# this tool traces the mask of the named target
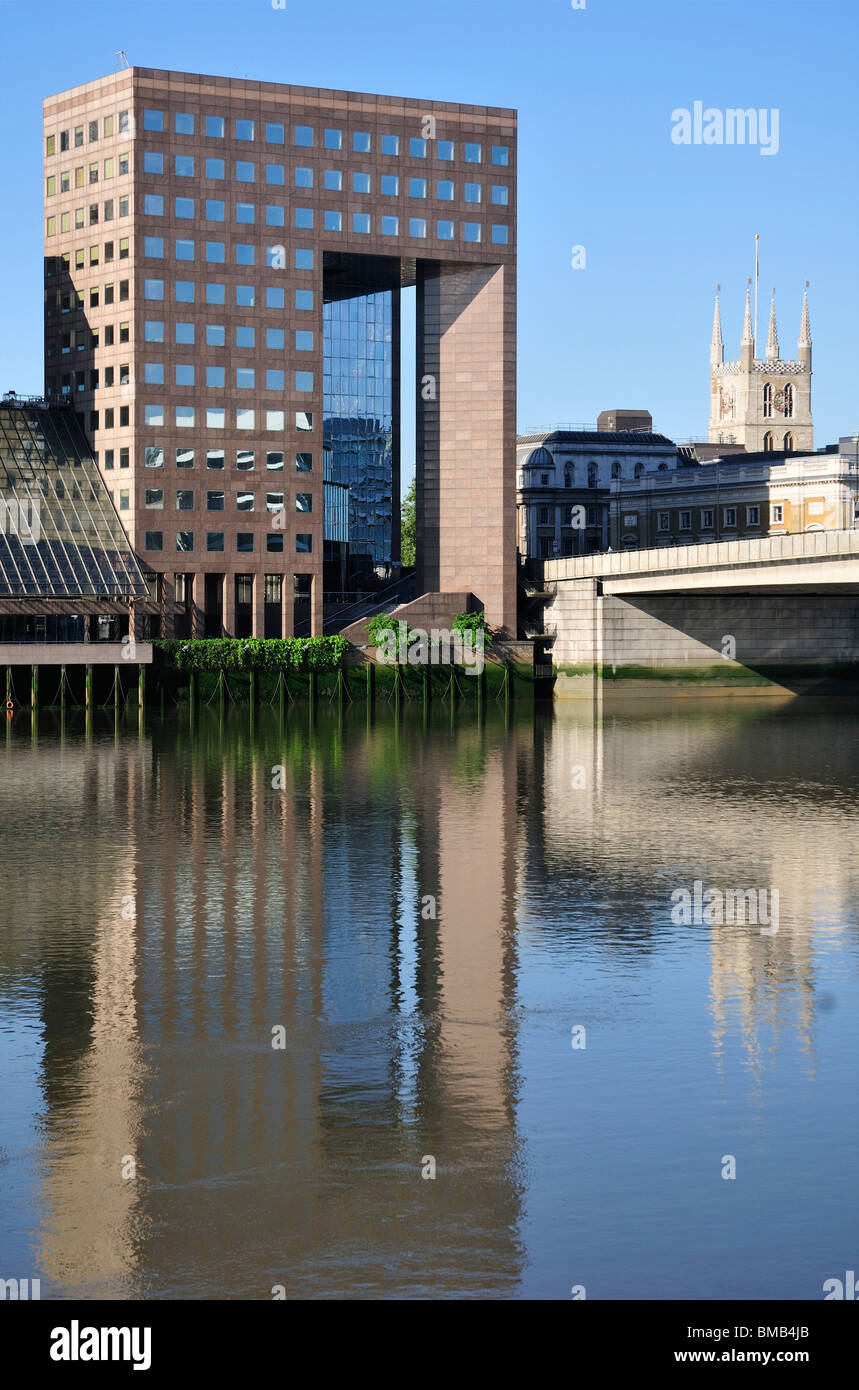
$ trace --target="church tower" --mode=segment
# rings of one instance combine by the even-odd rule
[[[782,451],[811,452],[813,448],[813,425],[811,405],[812,347],[808,306],[807,281],[803,297],[797,360],[785,360],[780,357],[775,305],[775,292],[773,288],[765,358],[758,358],[752,320],[750,282],[747,286],[740,360],[725,363],[718,286],[717,291],[710,354],[711,386],[711,404],[708,441],[712,443],[740,443],[749,451]]]

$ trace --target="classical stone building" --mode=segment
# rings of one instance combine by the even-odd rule
[[[814,447],[811,402],[812,346],[806,288],[803,298],[797,360],[783,360],[780,355],[773,290],[765,358],[757,358],[749,292],[747,287],[740,360],[725,362],[720,313],[719,293],[717,288],[710,356],[711,394],[709,443],[741,444],[749,452],[810,452]]]

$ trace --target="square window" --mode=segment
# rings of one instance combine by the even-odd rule
[[[174,172],[176,176],[183,177],[194,177],[194,156],[183,154],[178,154],[174,156]]]
[[[222,449],[216,450],[207,450],[207,470],[222,471],[225,465],[225,455]]]
[[[144,279],[144,297],[148,300],[163,300],[164,296],[164,283],[163,279]]]
[[[295,268],[309,270],[313,269],[313,250],[305,248],[297,248],[295,251],[294,260]]]
[[[246,141],[253,141],[255,137],[254,130],[254,121],[245,119],[236,119],[235,124],[235,136],[237,140]]]
[[[266,369],[266,389],[271,390],[284,391],[284,373],[282,370],[270,369]]]
[[[436,144],[436,152],[438,159],[451,162],[454,158],[454,142],[447,140],[438,140]]]
[[[342,131],[338,129],[326,129],[324,132],[324,148],[331,150],[340,150],[342,147]]]
[[[508,147],[503,145],[493,145],[491,148],[491,161],[493,165],[500,166],[507,166],[509,162],[509,154]]]
[[[158,216],[163,215],[163,208],[164,200],[162,195],[144,194],[144,214]]]
[[[339,170],[329,170],[324,170],[324,188],[329,191],[341,191],[342,187],[342,172]]]
[[[254,492],[240,491],[236,495],[236,502],[237,510],[241,512],[249,512],[254,511]]]
[[[195,296],[195,282],[175,281],[175,301],[185,303],[194,302]]]
[[[144,382],[148,384],[163,384],[164,380],[164,367],[162,363],[146,362],[144,365]]]
[[[152,426],[163,426],[164,422],[164,409],[162,405],[145,405],[144,414],[145,424]]]
[[[294,172],[295,186],[301,188],[313,188],[313,169],[306,167],[296,167]],[[277,168],[282,171],[282,166],[266,166]],[[282,177],[278,182],[283,182]],[[267,179],[268,182],[272,181]]]
[[[284,208],[280,205],[266,205],[266,225],[275,226],[284,226]],[[279,247],[269,247],[267,250],[267,263],[272,264],[274,257],[277,256],[282,260],[283,254],[283,248]]]
[[[145,531],[145,550],[151,552],[159,552],[163,550],[163,532],[159,531]]]
[[[399,233],[399,218],[396,216],[386,215],[382,215],[381,220],[381,234],[384,236],[397,236]]]
[[[144,256],[148,258],[163,258],[163,238],[159,237],[144,237]]]
[[[253,552],[254,548],[254,537],[253,533],[240,533],[236,533],[236,549],[238,553],[246,553]]]
[[[145,449],[144,458],[144,463],[147,468],[161,468],[164,463],[164,451],[162,446],[150,446]]]
[[[304,330],[295,330],[295,344],[296,350],[303,351],[312,351],[314,344],[314,336],[312,331]]]
[[[225,243],[218,241],[207,241],[205,244],[205,257],[207,262],[212,263],[225,263]],[[224,302],[223,299],[214,302]],[[208,300],[207,294],[207,302],[213,302]]]
[[[207,497],[207,510],[212,511],[225,511],[225,492],[221,490],[215,491],[209,490],[206,495]]]
[[[504,185],[492,185],[492,204],[504,206],[508,205],[508,188]]]
[[[353,151],[360,153],[369,153],[371,149],[371,135],[367,132],[353,132]]]
[[[283,329],[271,328],[266,328],[266,348],[273,350],[282,350],[285,345],[285,334]]]
[[[144,151],[143,160],[143,171],[147,173],[163,174],[163,155],[161,152],[149,151]]]
[[[294,129],[294,141],[295,145],[309,147],[313,146],[314,140],[313,128],[308,126],[296,126]]]
[[[223,180],[225,176],[225,160],[216,158],[207,158],[205,162],[205,175],[207,179],[218,180]]]
[[[206,386],[214,388],[223,388],[225,385],[225,368],[222,366],[206,365]]]
[[[481,184],[466,182],[464,188],[464,196],[466,202],[475,203],[480,203],[481,199]]]
[[[159,131],[163,131],[163,112],[159,110],[149,109],[145,109],[143,125],[144,130]],[[77,145],[77,131],[75,132],[76,138],[75,142]]]
[[[176,364],[174,368],[175,376],[175,384],[182,386],[193,386],[195,383],[195,367],[191,364]]]
[[[466,222],[464,226],[465,242],[481,242],[481,223]]]
[[[464,148],[465,152],[465,162],[468,163],[478,164],[482,162],[482,148],[480,144],[474,143],[466,143]]]
[[[296,542],[296,553],[312,553],[312,535],[309,533],[298,533],[295,538]]]
[[[255,205],[252,203],[240,202],[236,204],[236,211],[235,218],[237,223],[248,224],[253,224],[255,221]]]
[[[296,310],[312,310],[314,306],[313,297],[313,291],[306,289],[295,289],[295,306]]]
[[[176,510],[193,510],[194,504],[194,494],[192,489],[176,489]]]
[[[381,175],[381,194],[391,196],[397,195],[399,191],[399,178],[395,175]]]
[[[284,536],[267,532],[266,537],[266,550],[270,553],[283,552],[284,546]]]
[[[195,408],[188,406],[177,406],[175,410],[175,423],[177,427],[193,427],[195,422]]]
[[[299,432],[310,432],[313,428],[313,417],[312,412],[306,411],[296,411],[295,416],[295,429]]]
[[[216,429],[225,429],[225,408],[207,408],[206,415],[206,422],[207,428]]]
[[[205,116],[205,133],[208,138],[224,138],[225,128],[224,118],[216,116]]]
[[[183,531],[176,532],[176,548],[177,552],[186,553],[194,551],[194,531]]]
[[[297,493],[295,499],[296,506],[295,511],[307,513],[312,512],[312,493]]]
[[[265,303],[267,308],[285,308],[285,291],[281,288],[267,286],[265,292]]]
[[[387,155],[399,155],[399,136],[390,134],[383,134],[381,138],[381,153]]]
[[[208,324],[206,328],[206,344],[210,346],[225,346],[225,325]]]
[[[267,492],[266,497],[266,509],[268,513],[284,510],[284,492]]]
[[[237,347],[254,347],[255,331],[253,326],[240,326],[235,329],[235,341]]]
[[[267,122],[265,127],[266,137],[266,143],[284,144],[284,125],[280,123]]]
[[[268,410],[266,413],[266,430],[271,431],[282,431],[285,427],[283,411],[274,411]]]
[[[295,371],[295,390],[298,392],[309,392],[313,390],[313,373],[306,371]]]
[[[223,222],[225,219],[225,205],[224,201],[218,200],[207,200],[205,204],[206,212],[206,220]]]
[[[365,213],[353,213],[353,232],[360,234],[369,234],[370,230],[370,215]]]
[[[252,162],[244,161],[237,161],[235,167],[235,177],[238,182],[242,182],[249,183],[254,181],[255,174],[254,173],[255,167]]]
[[[206,282],[206,304],[212,304],[221,305],[225,304],[226,297],[225,293],[226,287],[224,283],[216,282]]]
[[[238,307],[253,307],[255,304],[255,290],[253,286],[243,285],[236,285],[236,291],[235,302]]]
[[[426,198],[427,180],[422,178],[410,178],[409,183],[409,196],[416,198]]]
[[[236,409],[236,428],[242,430],[250,430],[255,428],[255,413],[253,409]]]
[[[266,164],[266,183],[269,185],[276,185],[283,186],[285,182],[284,166],[279,164]],[[299,184],[297,180],[298,170],[296,170],[296,186],[301,186],[312,187],[312,171],[305,171],[310,172],[311,180],[308,184]]]
[[[444,240],[452,240],[454,236],[454,222],[447,220],[439,220],[437,223],[437,238]]]
[[[284,464],[284,453],[277,451],[270,451],[266,453],[266,471],[279,471],[283,470]]]
[[[454,197],[454,182],[451,180],[437,180],[437,196],[440,200],[447,201],[452,201]]]
[[[235,247],[235,261],[236,265],[245,266],[250,266],[254,265],[255,257],[255,249],[253,244],[237,243]]]
[[[179,345],[186,345],[193,344],[195,340],[195,325],[191,322],[180,322],[175,323],[175,342]]]
[[[334,232],[340,232],[342,229],[342,213],[338,211],[326,210],[324,213],[324,230]]]
[[[252,389],[255,384],[255,373],[253,368],[240,367],[235,370],[235,384],[238,389]]]
[[[194,449],[181,449],[177,448],[175,454],[176,467],[186,468],[194,466]]]
[[[508,242],[508,229],[506,225],[500,224],[493,224],[491,228],[491,243],[505,246]]]
[[[354,172],[352,179],[352,188],[354,193],[370,193],[371,189],[370,173],[358,172]]]
[[[195,253],[195,245],[192,240],[184,239],[176,239],[175,246],[175,256],[177,260],[189,261],[194,259]]]
[[[409,221],[409,235],[413,238],[426,238],[426,219],[412,218]]]
[[[195,119],[193,114],[176,112],[174,115],[174,131],[178,134],[194,135],[194,129]]]
[[[145,509],[163,509],[163,500],[164,496],[163,489],[148,488],[144,490],[144,505]]]
[[[252,450],[241,450],[237,450],[236,461],[236,466],[239,471],[248,471],[253,469],[254,465],[254,454]]]
[[[224,532],[216,532],[208,531],[206,539],[206,546],[207,552],[224,552]]]
[[[164,325],[163,321],[156,321],[146,320],[144,330],[144,340],[148,342],[164,342]]]
[[[176,197],[174,203],[175,216],[179,219],[193,219],[195,214],[195,206],[194,199],[186,197]]]
[[[419,137],[410,137],[410,153],[411,157],[420,158],[425,158],[427,150],[427,140]]]

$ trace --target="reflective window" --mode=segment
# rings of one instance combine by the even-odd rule
[[[265,303],[267,308],[285,308],[285,292],[282,288],[268,286],[265,292]]]
[[[144,340],[148,342],[164,342],[164,325],[163,321],[151,321],[147,320],[145,323]]]
[[[312,350],[314,345],[313,336],[313,332],[308,330],[295,330],[295,344],[296,350],[303,351],[308,351]]]
[[[295,371],[295,390],[299,392],[308,392],[313,390],[313,373],[306,371]]]
[[[237,223],[253,223],[255,220],[255,205],[251,203],[240,202],[236,204],[236,211],[235,215]]]
[[[240,326],[235,329],[235,342],[237,347],[254,347],[254,328],[251,326]]]
[[[283,470],[284,464],[284,456],[283,452],[271,451],[266,453],[266,471],[278,471]]]
[[[284,185],[285,180],[284,173],[284,166],[279,164],[266,164],[266,183],[270,185]],[[311,183],[304,186],[312,186],[312,170],[311,173]]]
[[[225,426],[225,409],[221,408],[207,408],[206,415],[206,423],[208,428],[223,429]]]
[[[186,177],[192,177],[194,174],[194,157],[190,155],[180,154],[174,155],[174,171],[177,176]]]
[[[342,230],[342,213],[338,211],[325,210],[324,215],[324,230],[329,231],[338,232]]]
[[[176,385],[186,386],[195,384],[195,367],[191,364],[176,364],[174,369]]]
[[[425,139],[418,137],[410,137],[410,155],[414,157],[426,158],[427,142]]]
[[[342,172],[339,170],[324,170],[324,189],[331,191],[340,191],[342,188]]]
[[[194,115],[190,113],[184,113],[176,112],[174,115],[174,133],[194,135]]]
[[[255,139],[254,128],[254,121],[245,119],[236,119],[235,124],[235,136],[237,140],[246,141],[251,141]]]
[[[354,213],[352,221],[353,223],[353,232],[361,234],[369,234],[370,230],[370,215],[363,213]]]
[[[497,145],[493,145],[491,149],[491,161],[493,165],[502,166],[507,166],[509,162],[509,154],[507,146]]]
[[[159,237],[144,237],[144,256],[148,258],[163,258],[163,238]],[[147,293],[146,298],[158,297]]]
[[[224,325],[209,324],[206,328],[206,344],[210,346],[226,346],[226,331]]]
[[[454,158],[454,142],[447,140],[438,140],[436,144],[436,152],[439,159],[451,162]]]
[[[273,390],[282,391],[284,388],[284,371],[276,369],[266,369],[266,390]]]
[[[188,345],[193,344],[195,340],[195,325],[190,322],[180,322],[175,323],[175,341],[177,344]]]
[[[162,363],[146,362],[144,365],[144,383],[163,384],[164,380],[164,367]]]
[[[409,222],[409,235],[414,238],[426,238],[426,220],[418,218],[411,218]]]
[[[312,146],[314,142],[313,128],[308,126],[296,126],[294,130],[294,143],[299,146]]]
[[[253,409],[236,409],[236,429],[251,429],[255,428],[255,413]]]
[[[295,184],[296,187],[309,188],[313,188],[313,169],[306,167],[300,166],[295,168],[294,174]],[[280,168],[283,166],[267,166],[267,168],[275,167]]]
[[[175,246],[175,255],[177,260],[193,260],[195,254],[194,241],[185,239],[176,239]]]
[[[221,448],[214,450],[207,450],[206,461],[207,470],[219,471],[223,470],[225,465],[225,453]]]
[[[508,206],[508,188],[504,185],[492,185],[492,203],[496,205]]]
[[[255,290],[253,286],[239,285],[236,288],[235,302],[238,307],[253,307],[255,303]]]
[[[352,184],[353,192],[360,193],[367,193],[371,192],[370,174],[361,172],[354,172],[352,178]]]
[[[399,233],[399,219],[397,216],[383,215],[381,218],[381,234],[385,236],[397,236]]]
[[[381,180],[381,194],[393,196],[398,194],[399,190],[399,178],[395,175],[382,175]]]
[[[265,127],[267,143],[284,144],[284,125],[280,123],[267,122]]]
[[[464,186],[464,196],[466,202],[477,203],[481,202],[481,185],[478,183],[472,183],[466,182]]]
[[[467,221],[464,225],[465,242],[481,242],[481,224]]]
[[[195,411],[194,407],[186,406],[177,406],[175,413],[175,422],[177,427],[193,427],[195,420]]]
[[[491,240],[493,244],[506,245],[508,242],[508,229],[506,225],[497,224],[493,224],[491,230]]]
[[[145,550],[151,552],[159,552],[163,550],[163,532],[159,531],[145,531]]]
[[[266,347],[271,350],[282,350],[285,345],[285,334],[283,329],[277,328],[266,328]]]
[[[149,151],[144,151],[143,162],[143,170],[148,173],[159,174],[163,174],[163,155],[161,152]]]
[[[240,450],[237,451],[236,460],[236,466],[239,471],[248,471],[253,469],[254,465],[254,454],[252,450]]]
[[[162,446],[150,446],[145,449],[144,458],[144,463],[147,468],[159,468],[163,466],[164,462],[164,450]]]
[[[144,297],[148,300],[163,300],[164,296],[164,281],[159,279],[144,279]]]
[[[224,201],[218,200],[207,200],[205,204],[206,212],[206,219],[212,221],[225,221],[225,205]]]
[[[282,534],[267,533],[266,538],[266,549],[268,553],[279,552],[283,552],[284,548],[284,538]]]
[[[342,147],[342,131],[338,129],[326,129],[324,132],[324,148],[331,150],[340,150]]]
[[[224,138],[225,128],[225,122],[223,117],[213,116],[206,116],[205,121],[205,133],[208,138]]]
[[[438,239],[448,240],[452,240],[454,236],[454,222],[446,220],[441,220],[437,222],[437,235]]]
[[[236,495],[236,505],[238,511],[247,512],[254,510],[254,496],[253,492],[245,491],[239,491]]]
[[[162,405],[145,405],[144,412],[145,424],[152,426],[163,426],[164,420],[164,409]]]
[[[163,131],[163,112],[159,110],[145,109],[143,125],[144,130],[157,131]],[[77,139],[78,130],[75,131],[75,144],[82,143],[82,128],[81,130],[81,141],[79,143]]]
[[[312,553],[312,535],[309,533],[298,533],[296,536],[296,553]]]
[[[221,305],[225,304],[225,293],[226,287],[224,283],[220,282],[206,282],[206,304],[217,304]]]
[[[206,365],[206,386],[212,388],[221,388],[225,386],[225,368],[221,366]]]
[[[206,546],[207,552],[224,552],[224,532],[216,532],[208,531],[206,537]]]
[[[223,159],[207,158],[205,164],[205,170],[206,178],[216,180],[223,180],[225,176],[225,162]]]
[[[195,287],[194,282],[180,281],[175,281],[175,301],[187,303],[194,302],[195,296]]]
[[[296,511],[301,512],[308,513],[312,512],[312,493],[298,493],[295,495]]]
[[[163,215],[163,208],[164,200],[162,195],[144,194],[144,213],[148,215],[159,216]]]
[[[368,153],[371,149],[371,135],[367,132],[353,132],[353,152]]]
[[[280,226],[284,226],[284,209],[282,205],[266,205],[266,225]]]
[[[207,262],[219,262],[223,263],[225,260],[225,243],[218,241],[207,241],[205,244],[205,253]]]
[[[285,416],[283,410],[267,410],[265,413],[265,430],[282,432],[285,427]]]
[[[193,219],[195,214],[195,204],[193,198],[181,197],[177,197],[174,204],[175,212],[175,216],[179,219]]]
[[[240,367],[235,369],[235,384],[238,389],[252,389],[255,384],[255,373],[254,369],[245,367]]]
[[[305,289],[295,289],[295,308],[298,310],[312,310],[314,306],[313,291]]]
[[[184,468],[194,466],[194,449],[177,448],[175,456],[176,466]]]
[[[294,226],[299,229],[312,229],[313,225],[313,209],[298,207],[294,210],[295,216]]]
[[[409,183],[409,196],[417,198],[426,198],[427,180],[422,178],[410,178]]]
[[[209,490],[206,494],[207,503],[206,501],[207,510],[214,511],[225,511],[225,492],[222,490]]]
[[[255,177],[254,173],[255,167],[253,162],[245,161],[237,161],[235,167],[235,176],[237,181],[242,182],[253,182]]]
[[[387,155],[399,155],[399,136],[390,134],[383,134],[381,138],[381,153]]]
[[[313,250],[308,248],[299,248],[295,250],[295,269],[313,269]]]
[[[454,199],[454,183],[450,180],[437,180],[437,197],[441,200],[449,201]]]
[[[465,162],[478,164],[482,162],[482,148],[480,144],[472,143],[466,143],[464,148],[465,154]]]
[[[176,510],[193,510],[194,505],[193,496],[194,498],[193,489],[176,489]]]

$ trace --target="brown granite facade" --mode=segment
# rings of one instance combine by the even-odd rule
[[[515,633],[515,270],[516,116],[512,111],[132,68],[49,98],[44,105],[45,166],[46,390],[72,397],[137,555],[158,574],[161,635],[289,635],[297,612],[310,610],[311,631],[321,631],[323,534],[322,444],[326,270],[338,253],[398,262],[400,283],[418,285],[418,541],[424,590],[474,592],[492,624]]]

